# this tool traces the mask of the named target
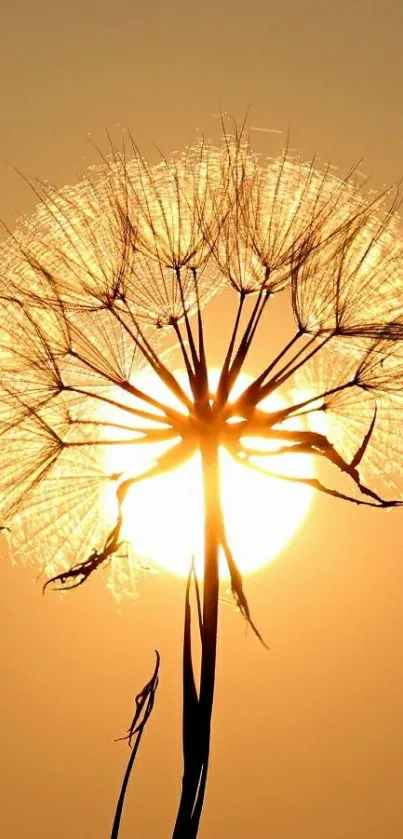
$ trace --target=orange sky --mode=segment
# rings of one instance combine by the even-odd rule
[[[0,215],[9,223],[34,206],[34,196],[10,166],[60,185],[73,180],[96,156],[85,135],[104,148],[106,128],[116,137],[125,125],[146,151],[155,143],[169,151],[191,141],[197,126],[207,134],[218,132],[216,115],[222,107],[241,119],[249,106],[254,127],[291,130],[291,144],[346,167],[364,157],[361,167],[379,187],[403,175],[403,62],[401,54],[403,11],[399,0],[340,2],[328,8],[317,1],[273,3],[269,0],[147,0],[105,0],[59,4],[16,0],[0,9]],[[403,513],[357,509],[328,498],[316,499],[299,534],[276,562],[246,582],[254,619],[272,649],[268,654],[246,631],[232,606],[223,605],[211,774],[199,839],[402,839],[403,723]],[[126,744],[112,742],[126,730],[132,711],[132,698],[151,672],[155,646],[162,653],[161,684],[135,772],[121,838],[170,839],[180,781],[180,648],[183,584],[167,574],[140,580],[138,600],[117,606],[98,578],[63,598],[49,592],[44,598],[34,569],[12,568],[3,550],[1,565],[0,653],[2,666],[0,771],[1,781],[0,835],[8,839],[95,839],[108,836],[115,800],[127,754]],[[209,317],[212,361],[218,362],[224,304],[217,301]],[[267,135],[256,134],[261,146]]]

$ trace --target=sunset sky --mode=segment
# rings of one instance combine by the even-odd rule
[[[123,127],[129,129],[142,150],[157,160],[156,145],[167,153],[192,141],[197,131],[218,138],[220,109],[242,121],[248,109],[252,135],[261,151],[281,148],[281,133],[290,130],[290,146],[333,163],[341,173],[356,163],[378,189],[403,177],[403,9],[400,0],[345,0],[329,6],[314,0],[274,3],[270,0],[92,0],[61,3],[16,1],[0,8],[0,216],[11,228],[20,215],[31,212],[38,200],[17,172],[60,185],[73,182],[99,159],[92,143],[107,151],[107,131],[119,143]],[[322,497],[315,498],[303,525],[276,561],[245,581],[253,618],[270,647],[269,653],[252,636],[230,602],[222,604],[212,761],[200,839],[401,839],[403,832],[403,512],[367,510]],[[96,574],[82,589],[62,596],[49,591],[44,598],[36,567],[13,567],[3,543],[0,560],[1,776],[0,836],[6,839],[100,839],[109,835],[115,802],[128,753],[126,744],[113,741],[124,734],[132,716],[133,698],[152,672],[155,647],[162,655],[160,688],[133,777],[121,839],[170,839],[181,778],[180,718],[183,581],[166,573],[139,578],[137,599],[116,604]],[[207,317],[211,363],[218,365],[228,316],[224,300],[215,300]]]

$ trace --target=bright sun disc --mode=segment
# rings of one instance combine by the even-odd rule
[[[192,556],[194,558],[198,575],[202,577],[203,559],[203,492],[201,470],[201,459],[198,452],[185,464],[173,471],[142,482],[130,489],[123,506],[123,538],[132,544],[135,555],[144,563],[159,567],[181,576],[188,576]],[[221,498],[228,540],[241,573],[252,573],[273,559],[284,548],[306,516],[311,501],[312,491],[308,485],[295,484],[258,473],[234,461],[225,449],[220,448]],[[135,474],[148,468],[157,456],[172,443],[155,445],[115,446],[108,451],[106,466],[111,473],[125,472],[125,476]],[[266,458],[254,458],[254,463],[260,467],[293,477],[310,478],[313,474],[312,457],[304,454],[291,454]],[[135,385],[169,404],[177,406],[172,396],[154,375],[142,373],[135,377]],[[248,376],[241,374],[230,398],[235,399],[252,381]],[[285,402],[276,396],[268,399],[261,405],[267,410],[276,410],[285,406]],[[229,577],[225,559],[220,557],[220,578]],[[210,380],[212,392],[219,376],[218,371],[211,371]],[[268,440],[254,441],[253,446],[268,450]],[[301,428],[301,421],[288,421],[287,428]],[[186,380],[181,373],[175,372],[183,388],[186,389]],[[116,501],[109,491],[106,503],[110,506]]]

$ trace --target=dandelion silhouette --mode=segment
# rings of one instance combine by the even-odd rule
[[[201,140],[182,154],[148,165],[133,142],[129,151],[115,150],[79,184],[58,190],[36,183],[41,202],[32,218],[23,222],[1,245],[0,339],[1,521],[14,553],[41,565],[49,587],[67,590],[81,585],[99,568],[105,568],[110,585],[128,588],[136,570],[135,549],[124,540],[125,501],[132,487],[178,467],[199,451],[204,492],[204,567],[200,584],[192,566],[186,588],[183,657],[183,780],[173,839],[192,839],[197,836],[206,787],[215,678],[219,591],[219,554],[225,558],[235,604],[257,636],[236,559],[229,542],[220,500],[219,446],[244,468],[296,483],[356,504],[385,508],[402,504],[398,476],[403,456],[399,421],[403,390],[403,254],[393,193],[376,195],[357,187],[354,170],[343,180],[286,152],[276,159],[264,159],[254,154],[244,131],[234,132],[216,146]],[[287,297],[295,324],[294,335],[236,400],[229,400],[275,294]],[[204,309],[213,296],[229,288],[234,292],[234,321],[215,391],[210,392]],[[122,471],[108,471],[108,452],[120,445],[131,449],[156,442],[165,445],[150,467],[136,472],[134,455]],[[330,481],[275,471],[270,464],[299,453],[330,464]],[[176,399],[176,408],[138,386],[137,372],[150,370]],[[195,591],[201,659],[199,679],[194,672],[191,625],[191,585]],[[138,697],[145,722],[151,712],[157,681],[157,670]],[[284,408],[270,411],[261,406],[266,397],[285,388],[289,395]],[[180,351],[188,383],[186,390],[173,370],[169,348]],[[123,800],[121,796],[112,836],[117,837]],[[136,715],[130,735],[144,731]],[[300,420],[298,430],[289,424],[292,417]]]

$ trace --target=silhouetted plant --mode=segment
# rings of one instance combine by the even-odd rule
[[[82,585],[97,568],[106,568],[111,586],[129,589],[138,559],[124,532],[125,503],[133,486],[179,466],[199,450],[204,491],[204,571],[200,586],[191,568],[186,591],[183,657],[183,784],[173,839],[194,839],[198,833],[207,777],[216,664],[219,590],[219,554],[226,560],[235,604],[256,634],[236,559],[229,544],[220,501],[219,446],[244,467],[309,486],[324,494],[383,509],[401,504],[395,473],[403,458],[399,420],[403,390],[403,256],[394,193],[374,194],[359,188],[353,170],[341,181],[330,170],[292,156],[287,149],[278,159],[263,159],[254,153],[243,130],[215,145],[201,141],[183,153],[150,166],[132,142],[130,152],[115,150],[78,185],[59,189],[35,184],[42,201],[31,219],[22,222],[1,246],[0,334],[1,442],[0,487],[2,522],[14,552],[42,565],[49,586],[65,590]],[[274,295],[287,296],[296,327],[279,352],[235,401],[229,399]],[[233,328],[215,392],[211,391],[203,310],[213,296],[231,287],[235,301]],[[303,453],[328,462],[351,486],[277,471],[278,456]],[[150,468],[137,472],[133,456],[119,473],[109,470],[107,452],[119,446],[129,449],[155,442],[162,446]],[[190,585],[195,583],[201,656],[200,678],[194,674],[191,626]],[[141,387],[135,374],[149,369],[175,398],[176,408]],[[175,374],[169,349],[180,351],[188,382],[186,389]],[[286,388],[286,407],[268,411],[263,399]],[[158,669],[138,699],[151,711]]]

